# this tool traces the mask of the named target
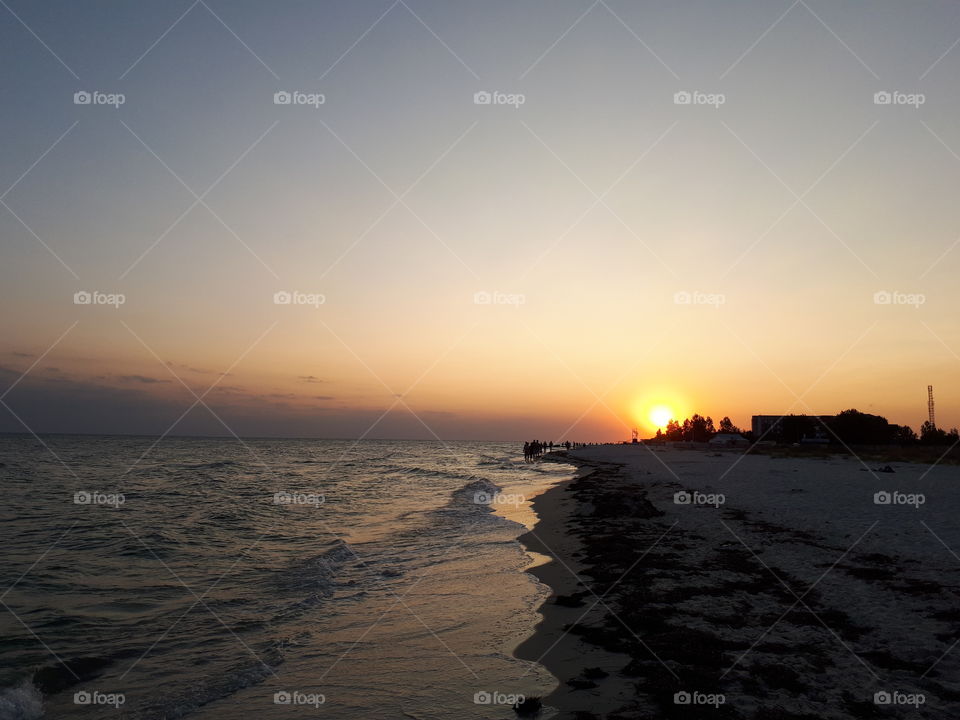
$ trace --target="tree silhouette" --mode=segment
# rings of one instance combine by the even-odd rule
[[[956,443],[960,438],[956,427],[947,432],[926,420],[921,427],[920,440],[921,444],[938,445],[944,445]]]
[[[719,432],[726,433],[735,433],[739,434],[742,431],[736,426],[735,426],[728,416],[724,416],[719,424]]]

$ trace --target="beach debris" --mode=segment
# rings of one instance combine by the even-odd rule
[[[587,594],[582,592],[569,595],[559,595],[555,597],[554,604],[565,607],[580,607],[584,605],[583,597]]]
[[[532,717],[540,713],[542,707],[542,703],[540,697],[528,697],[530,698],[525,698],[520,702],[516,703],[513,707],[516,714],[522,717]]]

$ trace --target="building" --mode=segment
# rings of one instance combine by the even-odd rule
[[[752,415],[752,432],[754,441],[767,440],[775,440],[778,432],[778,427],[784,416],[770,415]]]
[[[753,441],[769,441],[785,443],[814,443],[825,444],[829,442],[832,435],[829,429],[828,425],[836,416],[796,415],[753,415],[752,420]]]

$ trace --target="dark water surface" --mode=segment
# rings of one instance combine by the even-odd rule
[[[0,720],[47,717],[198,718],[284,717],[377,718],[505,717],[509,708],[474,703],[475,692],[546,695],[556,681],[541,667],[531,672],[510,653],[532,631],[547,589],[523,571],[532,562],[515,538],[535,522],[528,499],[572,473],[569,465],[523,463],[516,444],[364,441],[167,439],[153,447],[150,438],[73,436],[32,437],[0,436],[0,536],[4,557],[0,573]]]

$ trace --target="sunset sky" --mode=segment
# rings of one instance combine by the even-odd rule
[[[245,2],[36,3],[9,0],[0,10],[1,168],[0,431],[402,438],[616,440],[653,432],[649,410],[663,404],[681,416],[698,411],[748,427],[752,413],[833,413],[851,406],[918,429],[926,415],[926,385],[935,385],[939,426],[960,425],[959,247],[960,125],[960,4],[953,2],[540,2]],[[75,304],[75,292],[123,294],[123,305]],[[80,91],[124,95],[123,105],[75,104]],[[281,91],[323,95],[323,104],[274,104]],[[323,304],[276,304],[278,291],[322,296]],[[522,104],[475,103],[481,92],[521,95]]]

